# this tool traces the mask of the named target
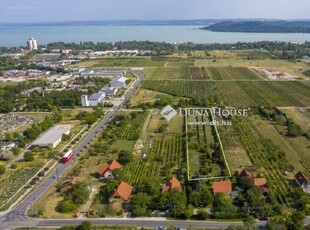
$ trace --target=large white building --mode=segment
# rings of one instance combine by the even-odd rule
[[[101,93],[105,93],[107,95],[116,95],[116,94],[118,90],[117,88],[109,87],[105,87],[103,88],[98,92]]]
[[[54,148],[60,143],[62,139],[62,135],[65,134],[67,135],[70,134],[70,131],[72,127],[71,125],[58,125],[54,127],[53,127],[50,129],[35,141],[33,142],[32,146],[36,147],[49,147]]]
[[[100,70],[88,70],[81,72],[81,76],[86,77],[112,77],[118,75],[123,75],[124,71],[116,71]]]
[[[98,93],[93,93],[88,99],[88,95],[85,94],[81,96],[81,102],[83,107],[92,106],[98,106],[99,103],[102,102],[105,97],[105,93],[103,93],[99,91]]]
[[[82,95],[81,98],[82,105],[83,107],[87,106],[91,106],[89,104],[88,95]]]
[[[122,88],[126,87],[126,80],[128,80],[128,78],[122,76],[120,77],[119,77],[111,81],[110,86],[114,88]]]
[[[37,50],[38,48],[36,39],[32,38],[30,38],[27,42],[27,46],[29,50]]]

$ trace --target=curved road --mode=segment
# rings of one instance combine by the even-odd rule
[[[125,104],[133,95],[141,84],[144,79],[143,74],[136,72],[132,72],[137,78],[137,80],[129,90],[122,102],[111,111],[106,116],[97,126],[78,146],[75,150],[72,160],[65,164],[58,164],[56,170],[58,174],[54,173],[44,181],[31,193],[14,207],[8,213],[0,215],[0,230],[11,229],[18,227],[60,227],[66,225],[75,225],[79,224],[84,220],[78,219],[33,219],[26,216],[27,211],[31,206],[41,195],[45,193],[48,188],[56,182],[58,176],[61,176],[72,163],[77,156],[95,137],[112,118]],[[165,220],[161,218],[137,218],[133,219],[129,218],[103,218],[99,219],[89,219],[95,225],[129,225],[143,227],[165,226],[174,225],[183,229],[192,228],[226,228],[232,224],[239,225],[243,222],[223,222],[209,221]],[[261,221],[256,224],[263,229],[267,222]],[[306,218],[305,224],[310,224],[310,218]]]

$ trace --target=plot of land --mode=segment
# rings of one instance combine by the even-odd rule
[[[297,124],[301,127],[307,130],[310,130],[310,108],[298,108],[290,107],[284,108],[278,108],[282,111],[287,114],[289,118],[290,118]]]
[[[116,59],[98,59],[96,63],[96,64],[93,65],[93,67],[151,67],[162,66],[162,68],[165,64],[165,61],[155,61],[150,58],[128,58],[130,59],[124,58],[120,58]]]
[[[310,82],[284,81],[279,82],[273,81],[256,81],[220,82],[212,81],[214,82],[206,81],[172,81],[146,80],[143,84],[143,88],[154,90],[165,93],[168,93],[175,96],[188,97],[193,97],[206,98],[210,96],[217,99],[218,103],[228,106],[248,107],[249,106],[289,106],[310,107]]]

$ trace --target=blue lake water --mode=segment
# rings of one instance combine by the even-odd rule
[[[241,33],[219,32],[214,32],[203,30],[197,30],[198,26],[105,26],[40,26],[8,26],[0,25],[0,46],[5,46],[9,47],[14,46],[25,46],[28,38],[35,37],[39,44],[44,44],[57,41],[72,42],[89,41],[98,42],[103,41],[110,42],[139,40],[137,41],[146,40],[154,41],[177,42],[211,43],[223,43],[248,42],[269,40],[272,41],[284,41],[301,42],[310,41],[310,34],[290,33]]]

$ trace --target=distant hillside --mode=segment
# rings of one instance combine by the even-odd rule
[[[292,22],[286,21],[239,21],[237,22],[230,21],[226,22],[221,22],[210,25],[201,29],[219,32],[241,32],[262,33],[310,33],[310,21],[290,21]]]

